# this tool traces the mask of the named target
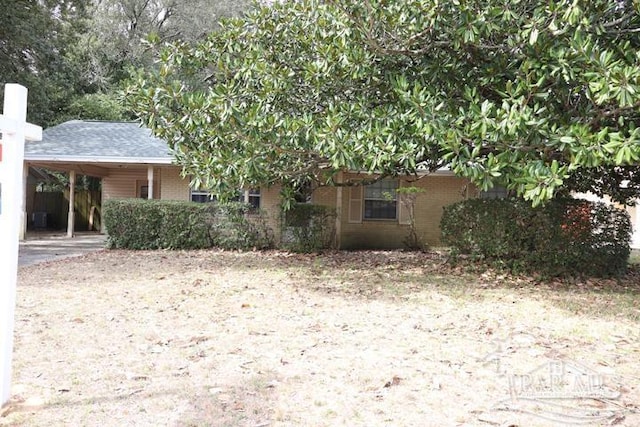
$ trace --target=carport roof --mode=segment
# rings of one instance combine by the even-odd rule
[[[25,143],[25,160],[30,161],[111,163],[131,163],[170,164],[174,161],[166,142],[152,135],[150,130],[141,126],[136,122],[117,122],[72,120],[44,130],[42,140]]]

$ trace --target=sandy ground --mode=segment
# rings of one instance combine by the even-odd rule
[[[13,398],[0,417],[0,425],[33,426],[384,426],[593,425],[640,426],[640,299],[635,292],[637,277],[616,284],[620,290],[609,294],[599,285],[579,283],[557,289],[492,275],[472,275],[448,269],[436,255],[395,252],[362,252],[307,256],[273,252],[141,252],[107,251],[20,269],[15,338]],[[615,304],[627,304],[618,317]],[[600,313],[593,306],[607,308]]]

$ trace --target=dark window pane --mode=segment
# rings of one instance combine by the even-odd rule
[[[396,201],[369,200],[365,200],[364,215],[364,219],[396,219]]]
[[[364,187],[364,219],[387,219],[392,220],[397,218],[397,197],[396,190],[398,187],[398,180],[385,179]]]
[[[250,194],[248,198],[248,203],[255,209],[259,209],[260,207],[260,195],[252,195]]]
[[[211,197],[209,194],[203,193],[192,193],[191,197],[191,201],[199,203],[207,203],[215,201],[215,197]]]

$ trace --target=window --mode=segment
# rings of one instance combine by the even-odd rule
[[[508,195],[508,191],[503,187],[499,186],[495,186],[485,191],[481,191],[480,194],[480,198],[485,199],[497,199],[506,198]]]
[[[149,198],[149,185],[147,180],[136,180],[136,198],[147,199]],[[155,199],[159,198],[160,191],[159,186],[159,181],[154,181],[153,194],[152,198]]]
[[[398,181],[388,179],[379,181],[375,183],[364,187],[364,219],[370,219],[393,220],[397,219],[397,196],[396,191],[398,187]]]
[[[191,200],[192,202],[203,203],[213,202],[217,199],[207,191],[201,190],[202,189],[193,190],[192,188],[191,193]]]
[[[139,187],[139,195],[138,197],[142,199],[148,199],[148,185],[142,185],[140,186]]]
[[[260,208],[260,204],[261,198],[260,189],[248,189],[250,190],[245,190],[244,199],[245,203],[247,203],[251,205],[254,209],[258,209]]]
[[[239,190],[237,196],[230,201],[242,202],[250,204],[255,209],[259,209],[261,196],[260,193],[260,189],[251,189],[247,190]],[[200,189],[196,190],[191,190],[191,202],[203,203],[214,202],[218,199],[208,191]]]

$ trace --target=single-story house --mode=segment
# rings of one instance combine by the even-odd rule
[[[72,120],[44,130],[42,141],[30,142],[25,145],[25,177],[32,168],[40,168],[68,173],[71,185],[75,184],[77,175],[83,175],[100,178],[101,182],[101,199],[97,204],[98,210],[104,200],[118,198],[140,198],[174,200],[188,200],[201,201],[205,199],[204,193],[190,188],[189,181],[181,176],[181,168],[174,164],[174,159],[166,142],[153,136],[150,130],[142,127],[137,122],[116,122]],[[258,203],[267,210],[276,209],[278,202],[278,189],[268,189],[263,191],[256,197],[255,193],[246,192],[247,201]],[[30,205],[31,195],[35,188],[26,187],[25,192],[25,219],[23,227],[26,231],[26,220],[34,213]],[[67,235],[72,236],[74,232],[74,209],[69,209],[67,228]],[[73,196],[70,192],[69,207],[74,206]]]
[[[146,198],[151,199],[204,201],[208,199],[208,193],[191,188],[189,179],[181,177],[181,168],[176,165],[166,142],[153,136],[149,130],[134,122],[113,122],[73,120],[44,130],[42,141],[27,142],[25,149],[25,176],[30,167],[66,172],[74,184],[77,174],[101,178],[102,185],[101,202],[111,198]],[[464,178],[457,177],[449,170],[440,170],[430,174],[381,180],[371,185],[346,187],[322,187],[313,191],[310,202],[334,207],[338,215],[335,223],[337,245],[344,249],[367,248],[401,248],[409,230],[409,216],[406,206],[399,202],[395,189],[408,186],[420,187],[426,191],[417,194],[415,209],[415,223],[418,236],[426,245],[437,246],[440,240],[439,224],[444,206],[479,195],[477,189]],[[279,186],[244,191],[244,200],[258,206],[266,213],[269,222],[275,233],[279,231],[280,205]],[[345,173],[338,178],[344,181],[368,178],[365,174]],[[69,208],[68,235],[73,236],[74,212]],[[30,213],[28,192],[25,188],[25,219]],[[69,205],[73,207],[73,195],[69,194]],[[634,219],[640,224],[636,209]],[[640,240],[639,233],[636,229],[636,239]]]

